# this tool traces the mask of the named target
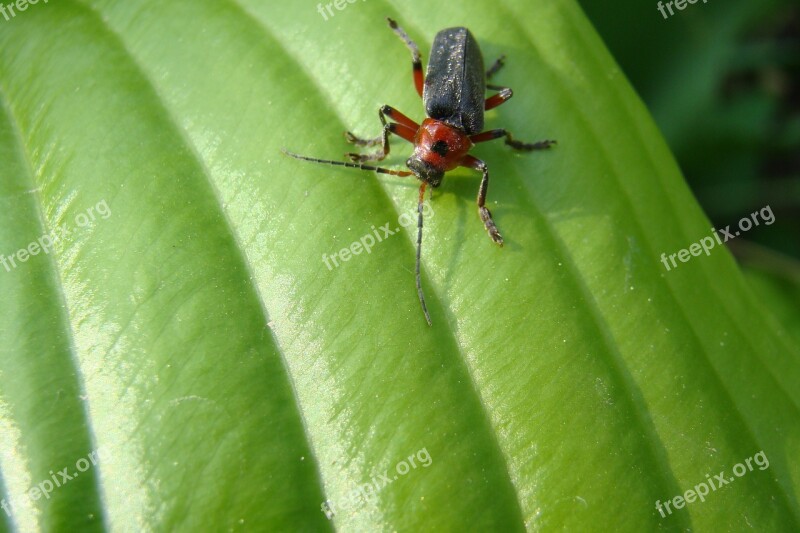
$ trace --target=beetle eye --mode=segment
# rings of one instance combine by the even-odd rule
[[[432,144],[431,149],[434,152],[443,157],[448,153],[449,147],[447,143],[443,140],[438,140]]]

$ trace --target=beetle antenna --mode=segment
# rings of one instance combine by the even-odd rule
[[[394,170],[360,163],[346,162],[322,159],[305,156],[290,152],[282,148],[281,149],[282,152],[287,155],[294,158],[311,162],[319,163],[358,169],[368,171],[373,171],[378,173],[396,176],[405,177],[413,175],[413,173],[409,171]]]
[[[416,277],[416,285],[421,306],[427,322],[429,326],[432,326],[431,318],[427,309],[421,284],[420,268],[421,258],[421,250],[423,223],[423,205],[424,195],[427,185],[426,181],[421,183],[419,191],[418,212],[418,233],[416,255],[416,267],[415,271]]]

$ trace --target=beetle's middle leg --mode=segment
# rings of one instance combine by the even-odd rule
[[[470,140],[474,143],[484,142],[500,138],[505,136],[505,144],[516,150],[523,151],[530,151],[547,149],[556,144],[556,140],[547,140],[531,143],[527,143],[514,139],[510,132],[504,129],[494,129],[470,136]]]
[[[504,103],[513,96],[513,90],[507,87],[488,84],[487,83],[486,88],[492,90],[500,91],[498,93],[493,95],[485,100],[484,109],[488,111]]]
[[[345,135],[348,141],[361,146],[373,146],[379,144],[383,145],[381,150],[373,153],[367,154],[348,153],[344,154],[353,161],[359,162],[370,161],[381,161],[390,153],[389,136],[390,132],[408,141],[413,143],[416,133],[419,128],[418,124],[400,112],[388,105],[384,105],[379,110],[379,118],[383,126],[382,134],[378,138],[372,139],[362,139],[355,137],[351,132],[346,132]],[[387,122],[386,117],[396,121],[394,122]]]

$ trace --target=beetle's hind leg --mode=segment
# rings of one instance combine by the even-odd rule
[[[547,140],[530,143],[527,143],[514,139],[510,132],[504,129],[494,129],[470,136],[470,140],[474,143],[484,142],[500,138],[505,136],[505,144],[516,150],[523,151],[531,151],[549,149],[553,144],[557,144],[555,140]]]
[[[392,19],[387,17],[387,20],[391,28],[405,44],[411,53],[412,57],[412,70],[415,87],[420,97],[423,95],[424,77],[421,60],[421,55],[418,47],[416,44],[400,26]]]

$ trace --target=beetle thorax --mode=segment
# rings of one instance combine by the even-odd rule
[[[444,173],[457,167],[473,145],[468,136],[460,130],[435,119],[425,118],[416,134],[414,142],[415,146],[414,153],[407,162],[408,167],[421,179],[435,187],[439,185]]]

